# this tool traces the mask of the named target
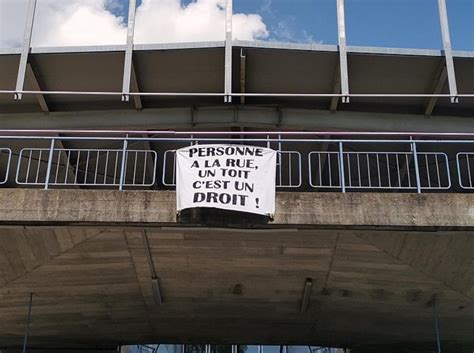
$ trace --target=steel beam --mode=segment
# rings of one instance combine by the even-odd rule
[[[224,98],[224,102],[231,103],[232,99],[231,92],[232,94],[232,28],[233,0],[226,0],[226,8],[225,6],[226,17],[225,21],[226,25],[225,50],[225,77],[224,92],[225,94]]]
[[[339,68],[340,67],[337,67],[334,74],[333,87],[333,93],[337,94],[341,92],[341,72]],[[333,97],[331,100],[330,111],[332,112],[336,112],[338,107],[339,97]]]
[[[42,91],[41,85],[39,83],[35,74],[35,71],[32,66],[31,63],[27,63],[26,70],[26,75],[32,87],[35,91]],[[50,112],[50,110],[43,94],[39,93],[35,95],[39,105],[40,105],[42,111],[46,113]]]
[[[124,69],[123,75],[122,96],[122,101],[129,101],[130,85],[132,70],[133,43],[134,39],[135,16],[136,12],[136,0],[129,0],[129,8],[127,28],[127,38],[125,54]]]
[[[337,0],[337,12],[338,34],[339,58],[341,83],[342,103],[349,103],[349,88],[348,75],[347,52],[346,38],[345,21],[345,17],[344,0]]]
[[[426,118],[423,114],[416,114],[340,111],[335,115],[328,110],[262,107],[249,106],[245,105],[237,108],[232,106],[214,107],[192,107],[145,109],[140,112],[132,110],[83,111],[69,112],[52,112],[46,115],[40,112],[20,114],[12,113],[0,113],[0,129],[123,129],[129,127],[132,120],[134,128],[147,130],[154,129],[182,129],[194,126],[219,127],[239,126],[250,127],[250,126],[267,128],[279,126],[285,129],[308,129],[320,131],[353,131],[356,125],[358,131],[426,132],[437,133],[441,132],[452,133],[461,132],[474,133],[474,119],[456,116],[440,115],[431,117],[428,125]]]
[[[29,0],[28,5],[27,15],[22,49],[21,54],[19,65],[16,85],[14,97],[15,100],[22,100],[22,92],[24,88],[25,76],[27,68],[28,57],[30,50],[31,40],[33,28],[36,5],[37,0]]]
[[[438,4],[440,21],[443,44],[444,54],[446,62],[447,72],[448,77],[449,87],[451,98],[451,103],[458,103],[458,94],[456,80],[453,57],[449,26],[446,3],[446,0],[438,0]]]
[[[447,68],[445,64],[445,62],[443,62],[440,66],[436,72],[435,79],[432,86],[432,92],[435,94],[439,94],[442,90],[445,83],[447,79]],[[438,100],[438,97],[432,97],[428,102],[426,106],[424,114],[427,115],[431,115]]]
[[[132,59],[131,68],[131,87],[132,91],[137,93],[141,91],[140,90],[133,60]],[[137,95],[133,95],[134,104],[136,109],[138,110],[142,110],[143,108],[142,99],[141,101],[141,96]]]

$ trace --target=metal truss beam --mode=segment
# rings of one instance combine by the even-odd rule
[[[448,17],[447,13],[446,0],[438,0],[438,4],[440,21],[443,44],[445,60],[446,60],[447,73],[451,98],[451,103],[458,103],[458,95],[455,72],[452,49],[449,27]]]
[[[224,102],[231,103],[232,101],[232,96],[230,95],[232,92],[232,24],[233,4],[233,0],[226,0],[226,8],[225,6],[226,18],[225,22],[226,24],[225,51],[225,71],[224,98]]]
[[[42,91],[41,85],[39,83],[36,76],[35,71],[32,66],[31,63],[27,63],[26,70],[26,76],[32,87],[34,91]],[[39,93],[35,95],[39,105],[40,105],[42,111],[46,113],[50,112],[50,109],[47,103],[43,94]]]
[[[339,68],[340,67],[337,67],[334,74],[333,87],[333,93],[337,94],[341,92],[341,72]],[[332,112],[336,112],[338,107],[339,97],[334,97],[331,99],[330,110]]]
[[[132,59],[131,68],[131,90],[136,93],[140,92],[140,90],[134,64]],[[136,109],[138,110],[142,110],[143,106],[141,98],[139,95],[133,95],[134,104]]]
[[[435,78],[432,85],[432,92],[435,94],[440,94],[447,79],[447,68],[444,61],[443,61],[439,68],[437,69],[436,73]],[[434,97],[430,98],[426,106],[424,113],[426,115],[431,115],[438,100],[438,97]]]
[[[135,24],[136,4],[136,0],[129,0],[129,8],[127,28],[127,38],[125,54],[124,69],[123,73],[122,96],[122,101],[129,101],[130,85],[132,73],[132,60],[133,52],[134,30]]]
[[[20,59],[18,71],[15,91],[14,98],[16,100],[22,100],[22,92],[24,88],[25,78],[27,68],[28,58],[30,50],[33,27],[37,0],[29,0],[28,5],[27,15],[24,33],[23,44]]]
[[[337,12],[338,34],[339,55],[340,73],[341,83],[342,103],[349,103],[349,84],[348,75],[347,52],[346,38],[345,21],[345,13],[344,0],[337,0]]]

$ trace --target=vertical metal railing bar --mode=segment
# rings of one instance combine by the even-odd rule
[[[136,180],[137,163],[138,156],[138,152],[135,152],[134,168],[132,181],[134,181],[131,183],[135,184]]]
[[[58,158],[56,162],[56,171],[54,180],[54,184],[57,184],[58,182],[59,176],[60,164],[61,154],[59,150],[58,151]]]
[[[372,182],[370,168],[370,162],[369,155],[367,152],[366,156],[367,162],[368,177],[369,183],[369,187],[372,187]]]
[[[177,167],[176,165],[177,161],[177,155],[175,151],[173,158],[173,182],[175,181],[177,176],[176,177]]]
[[[68,176],[70,164],[70,159],[71,151],[67,151],[66,153],[67,159],[66,164],[66,168],[64,178],[64,182],[66,185]]]
[[[125,176],[126,172],[127,154],[127,150],[128,142],[127,138],[123,140],[122,158],[120,176],[119,190],[122,191],[123,191],[124,183],[126,175]]]
[[[293,185],[292,184],[292,156],[290,152],[288,155],[289,165],[288,169],[289,173],[289,186]]]
[[[89,170],[88,172],[89,167],[90,153],[90,151],[87,151],[87,155],[86,157],[87,159],[85,169],[84,175],[83,184],[87,184],[88,176]]]
[[[397,171],[398,183],[398,187],[400,188],[402,187],[401,183],[400,166],[399,161],[399,157],[397,153],[396,155],[396,159]]]
[[[146,177],[147,165],[148,153],[147,151],[144,157],[144,166],[143,171],[142,184],[145,184],[146,182]]]
[[[389,155],[388,153],[384,154],[386,155],[386,159],[387,173],[388,183],[390,189],[392,187],[391,180],[391,175],[390,166]]]
[[[119,166],[119,152],[115,151],[114,150],[115,157],[114,166],[113,175],[113,179],[112,184],[116,184],[117,174],[117,173]],[[107,178],[107,173],[106,176]]]
[[[407,154],[405,161],[406,161],[407,174],[408,182],[408,187],[411,188],[412,188],[411,176],[409,164],[409,158]]]
[[[360,161],[360,156],[359,154],[355,155],[357,156],[357,170],[358,176],[359,186],[362,186],[361,170]]]
[[[106,158],[105,162],[104,173],[103,184],[106,185],[107,179],[108,169],[109,155],[109,151],[107,151],[106,154]]]
[[[425,153],[425,162],[426,166],[425,167],[427,175],[428,187],[429,188],[431,188],[431,178],[430,174],[429,165],[428,154]]]
[[[381,178],[380,165],[379,156],[380,155],[376,154],[377,166],[378,183],[378,187],[381,187],[382,183],[381,182]]]
[[[39,150],[39,156],[37,161],[37,165],[35,179],[35,184],[38,184],[39,178],[40,169],[42,160],[42,150]]]
[[[339,159],[338,157],[339,163],[340,180],[341,186],[341,190],[344,194],[346,192],[345,179],[344,165],[343,156],[343,143],[341,142],[339,142]]]
[[[439,167],[438,156],[436,153],[435,158],[436,167],[437,175],[438,187],[441,187],[441,183],[440,172]]]
[[[80,160],[81,151],[77,151],[77,156],[75,166],[74,185],[75,184],[77,184],[79,168],[79,164]]]
[[[469,154],[466,154],[466,160],[468,173],[469,183],[469,187],[473,188],[472,187],[474,186],[473,183],[471,172],[469,156]]]
[[[447,171],[446,169],[446,173],[448,184],[446,188],[446,189],[450,189],[452,185],[451,178],[450,164],[448,155],[446,154],[442,154],[442,157],[443,155],[445,160]],[[441,189],[441,186],[440,187]]]
[[[278,135],[278,146],[277,159],[277,163],[279,163],[279,183],[282,183],[282,162],[281,145],[281,135]]]
[[[96,157],[95,173],[94,178],[94,184],[98,183],[97,182],[97,179],[99,167],[100,152],[98,151],[97,150]]]
[[[47,166],[46,173],[44,190],[48,189],[52,163],[54,151],[55,139],[51,139],[51,145],[49,151]],[[38,165],[38,167],[41,163],[41,156]]]
[[[27,169],[26,177],[26,181],[27,183],[29,179],[29,175],[31,166],[32,153],[34,152],[31,150],[30,150],[28,162]],[[20,161],[21,159],[21,153],[20,155]]]
[[[352,177],[351,170],[350,155],[346,153],[347,165],[348,183],[349,187],[353,186],[352,185]]]
[[[332,184],[332,177],[331,160],[331,154],[328,153],[328,159],[327,157],[328,165],[328,169],[329,181],[329,185],[330,187],[334,186]]]
[[[416,142],[412,142],[411,144],[414,161],[414,165],[416,182],[417,193],[421,193],[421,186],[420,175],[417,150],[416,146]]]
[[[318,185],[322,185],[322,173],[321,158],[321,154],[317,154],[318,158],[318,162],[319,176],[319,181]],[[311,167],[310,165],[309,170],[311,173]],[[311,162],[310,160],[309,158],[309,162]]]

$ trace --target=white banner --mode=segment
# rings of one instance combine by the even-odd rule
[[[176,182],[177,196],[177,211],[189,208],[205,207],[239,211],[272,216],[275,210],[276,150],[254,146],[222,144],[224,145],[195,145],[177,150],[177,178]]]

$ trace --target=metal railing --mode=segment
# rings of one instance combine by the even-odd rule
[[[68,131],[82,136],[29,136],[11,135],[11,131],[5,136],[0,136],[0,184],[4,187],[20,186],[48,188],[52,187],[115,188],[149,188],[157,189],[175,186],[176,170],[175,150],[180,146],[215,143],[247,144],[274,148],[277,152],[276,185],[278,189],[288,189],[301,191],[332,190],[346,191],[455,192],[469,192],[474,189],[474,140],[464,139],[457,135],[455,139],[407,139],[402,136],[397,139],[386,139],[383,134],[378,138],[352,138],[348,134],[346,138],[324,139],[313,133],[269,133],[246,132],[237,138],[230,132],[151,132],[152,137],[136,132],[129,132],[126,137],[109,134],[105,131],[95,132],[98,136],[83,136],[86,132]]]
[[[2,185],[6,183],[8,179],[11,162],[12,152],[13,151],[9,148],[0,148],[0,185]]]
[[[125,154],[125,167],[122,169],[124,151],[120,149],[65,149],[25,148],[20,151],[18,161],[15,181],[19,185],[44,186],[102,186],[117,187],[124,186],[147,187],[155,184],[156,174],[157,155],[156,151],[146,150],[127,150]]]
[[[312,188],[377,189],[385,189],[410,190],[419,188],[423,190],[442,190],[451,188],[451,182],[448,156],[444,153],[438,153],[420,152],[416,154],[418,167],[415,167],[414,152],[327,152],[311,151],[309,155],[309,182]]]
[[[458,177],[460,188],[474,190],[474,152],[461,152],[456,155],[456,160],[458,172]]]

